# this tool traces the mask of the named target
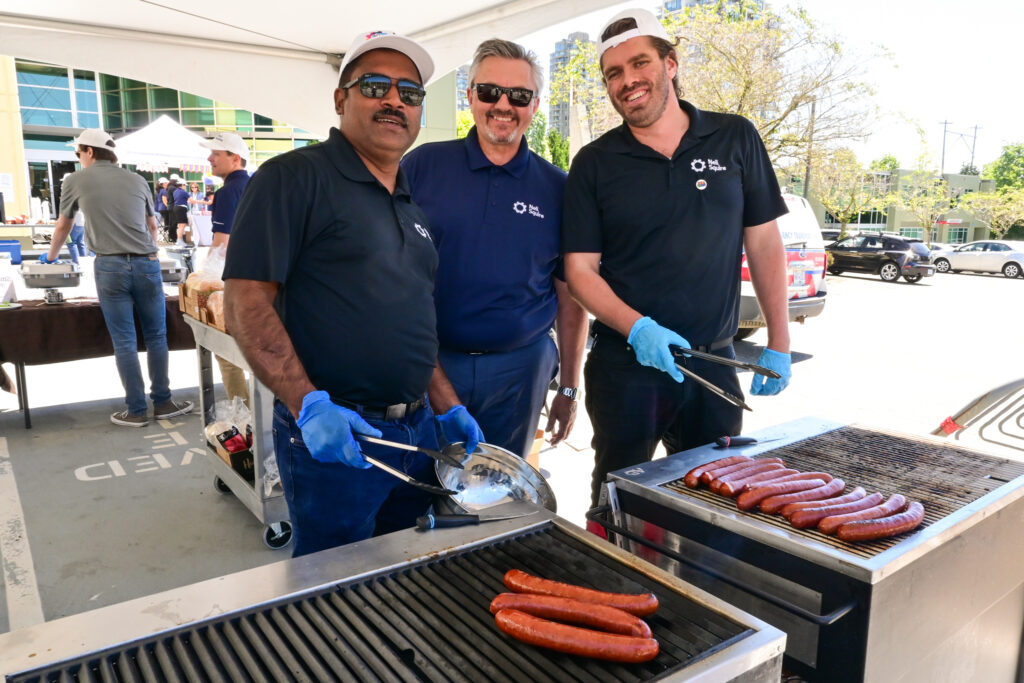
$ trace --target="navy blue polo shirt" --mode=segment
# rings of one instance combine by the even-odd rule
[[[212,211],[212,232],[230,234],[236,211],[243,192],[249,181],[250,176],[243,168],[230,173],[224,180],[223,186],[215,193]]]
[[[563,252],[601,253],[600,273],[617,296],[634,309],[682,335],[695,346],[734,336],[738,326],[740,272],[744,228],[764,224],[787,212],[772,165],[759,135],[751,122],[737,115],[700,111],[687,102],[678,101],[690,118],[689,126],[671,160],[636,140],[625,123],[581,149],[572,163],[566,188],[563,230]],[[610,330],[601,324],[598,332]]]
[[[435,291],[439,341],[443,348],[466,351],[508,351],[527,345],[548,332],[556,316],[557,300],[553,277],[563,278],[560,254],[560,232],[565,173],[530,151],[524,137],[516,156],[503,166],[493,165],[482,152],[475,126],[464,139],[422,145],[405,156],[402,166],[409,179],[414,201],[423,209],[429,220],[440,258]]]
[[[165,204],[163,199],[166,195],[166,188],[160,188],[156,194],[155,207],[157,211],[163,211],[168,209],[168,206]]]
[[[394,196],[376,180],[339,130],[333,128],[327,141],[282,154],[262,164],[250,180],[237,211],[228,248],[223,277],[281,283],[274,305],[313,385],[335,397],[371,406],[381,406],[416,400],[424,395],[437,357],[436,322],[432,295],[437,259],[424,214],[412,203],[404,174],[399,172]]]
[[[169,205],[178,206],[187,206],[188,204],[189,194],[187,190],[181,187],[175,189],[171,198],[173,201],[168,202]]]

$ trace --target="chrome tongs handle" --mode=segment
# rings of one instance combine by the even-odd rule
[[[415,452],[423,453],[435,459],[443,462],[453,467],[460,469],[464,469],[464,465],[454,457],[448,454],[435,450],[383,439],[362,434],[354,433],[353,436],[359,440],[369,443]]]
[[[685,376],[694,380],[713,393],[719,396],[728,402],[736,406],[752,412],[752,409],[740,398],[726,391],[690,370],[677,363],[674,366],[681,371]]]
[[[688,356],[737,368],[746,369],[758,374],[771,378],[777,379],[781,377],[779,373],[763,366],[727,358],[710,353],[673,346],[671,350],[674,356],[679,357],[684,356]]]

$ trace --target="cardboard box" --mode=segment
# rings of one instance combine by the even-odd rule
[[[185,314],[197,319],[201,319],[199,303],[195,295],[190,293],[185,283],[179,283],[179,308]]]
[[[239,474],[250,484],[254,484],[254,459],[251,450],[237,450],[233,453],[227,449],[225,442],[230,440],[234,437],[238,437],[238,429],[233,427],[230,431],[217,434],[215,439],[210,439],[208,434],[208,444],[226,464]],[[249,438],[251,443],[251,431]]]
[[[218,319],[209,309],[203,308],[199,310],[199,319],[204,323],[226,333],[226,325],[224,319]]]

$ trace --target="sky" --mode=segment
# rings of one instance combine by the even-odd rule
[[[873,84],[880,113],[866,142],[850,145],[864,164],[890,153],[905,167],[913,167],[923,150],[929,155],[931,168],[954,172],[970,161],[974,144],[974,164],[980,168],[998,158],[1004,145],[1024,142],[1024,87],[1020,86],[1021,46],[1020,29],[1024,24],[1024,0],[863,0],[803,0],[799,3],[823,30],[837,37],[845,52],[866,56],[884,49],[890,54],[889,60],[868,60],[866,80]],[[656,7],[658,3],[640,0],[598,10],[523,38],[519,41],[537,53],[546,67],[555,43],[573,31],[586,31],[594,39],[607,19],[628,6]],[[797,3],[793,0],[769,0],[768,5],[776,9]],[[925,131],[925,148],[917,132],[918,125]],[[947,121],[943,159],[943,121]]]

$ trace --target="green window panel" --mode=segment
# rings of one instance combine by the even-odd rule
[[[148,84],[144,82],[126,78],[122,78],[120,88],[125,90],[134,89],[145,89]]]
[[[165,109],[172,108],[176,109],[178,106],[178,91],[165,88],[151,88],[149,92],[150,107],[154,109]]]
[[[75,95],[76,108],[80,111],[90,112],[95,113],[99,111],[97,97],[95,92],[76,90]]]
[[[151,119],[154,120],[162,115],[166,115],[175,121],[180,123],[180,112],[176,109],[167,109],[163,110],[153,110]]]
[[[253,117],[256,132],[274,132],[274,122],[271,118],[262,116],[254,113]]]
[[[121,130],[124,126],[122,114],[120,112],[114,113],[108,112],[104,114],[104,124],[103,128],[108,131],[113,130]]]
[[[188,93],[182,92],[180,94],[181,108],[186,109],[214,109],[214,103],[212,99],[202,97]]]
[[[72,117],[70,111],[58,111],[22,108],[21,113],[22,123],[26,125],[57,126],[61,126],[68,127],[72,126]]]
[[[68,90],[19,85],[18,90],[21,107],[55,109],[71,109],[70,93]]]
[[[136,111],[148,109],[147,91],[144,89],[126,90],[122,96],[125,111]]]
[[[181,124],[187,126],[215,126],[215,112],[211,109],[204,109],[202,110],[183,110],[181,113],[182,117]]]
[[[100,74],[100,82],[101,90],[105,92],[114,91],[120,91],[120,79],[116,76],[105,74]]]
[[[116,92],[112,93],[103,93],[103,110],[107,113],[117,113],[122,111],[122,104],[120,92]]]
[[[125,113],[125,128],[140,128],[144,127],[150,123],[149,111],[134,111]]]
[[[20,61],[16,63],[17,80],[19,84],[43,86],[48,87],[69,88],[67,68],[52,66],[41,64],[28,63]]]

